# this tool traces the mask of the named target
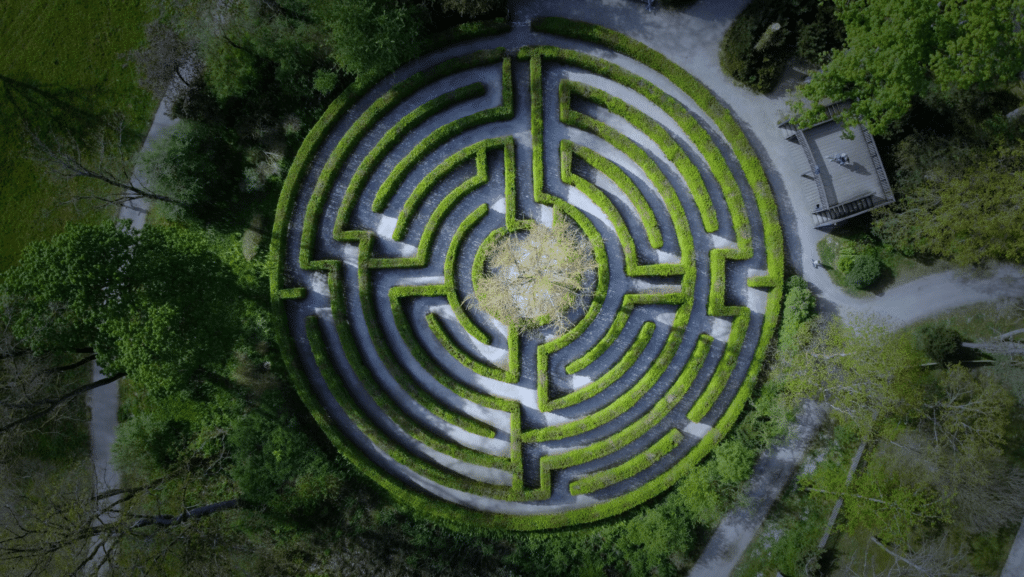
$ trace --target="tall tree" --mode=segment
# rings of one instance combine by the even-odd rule
[[[416,3],[393,0],[370,2],[359,0],[330,0],[317,4],[317,16],[325,25],[328,31],[328,40],[333,57],[342,70],[357,76],[371,76],[386,72],[417,55],[425,26],[426,10]]]
[[[176,199],[155,192],[135,178],[135,156],[125,142],[127,136],[122,118],[98,127],[85,137],[76,136],[59,129],[50,130],[28,123],[24,124],[30,145],[28,155],[47,167],[53,176],[69,179],[93,179],[110,185],[109,194],[72,196],[69,201],[73,203],[95,202],[118,205],[137,199],[146,199],[176,204],[180,203]]]
[[[91,349],[107,374],[123,372],[145,385],[162,391],[188,386],[200,371],[216,371],[227,359],[237,332],[237,289],[228,267],[210,250],[201,234],[174,227],[147,227],[141,231],[133,230],[123,222],[92,226],[75,226],[47,241],[31,244],[23,253],[19,264],[0,276],[0,298],[14,309],[12,332],[34,351],[73,350]]]
[[[898,202],[875,213],[872,228],[883,240],[905,252],[936,255],[962,265],[978,264],[991,259],[1024,262],[1024,208],[1020,201],[1020,192],[1024,186],[1024,143],[1002,146],[993,151],[986,147],[973,146],[952,140],[914,136],[901,142],[897,151],[899,166],[897,183]]]
[[[789,347],[777,355],[775,376],[787,384],[786,395],[796,404],[807,398],[827,402],[833,418],[852,427],[865,437],[876,435],[875,424],[879,419],[900,418],[917,413],[922,402],[920,359],[909,336],[892,333],[875,319],[857,318],[846,324],[836,317],[828,323],[819,322],[817,327],[797,333]]]
[[[188,120],[182,120],[156,140],[141,156],[143,168],[150,187],[155,193],[175,200],[179,215],[199,223],[212,225],[222,228],[241,228],[250,214],[246,209],[251,200],[242,195],[243,158],[230,132],[222,128]]]
[[[112,379],[106,378],[87,384],[79,383],[76,377],[81,374],[74,370],[91,362],[96,355],[72,353],[66,355],[36,354],[10,332],[13,313],[11,307],[0,303],[0,463],[7,463],[9,458],[17,456],[33,435],[54,433],[60,429],[58,423],[75,417],[75,411],[69,410],[72,400],[90,390],[108,384]]]
[[[913,0],[835,0],[837,16],[845,25],[846,41],[844,48],[833,51],[831,60],[800,89],[812,104],[798,107],[807,123],[824,117],[824,108],[818,104],[822,99],[851,100],[851,106],[842,116],[847,125],[862,122],[875,134],[888,134],[910,110],[913,99],[934,89],[945,90],[956,88],[987,89],[1015,81],[1024,68],[1024,31],[1020,26],[1024,13],[1024,0],[951,0],[940,2]]]

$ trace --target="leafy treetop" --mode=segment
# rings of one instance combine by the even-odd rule
[[[802,93],[812,104],[797,104],[796,109],[806,124],[824,119],[825,108],[818,103],[824,99],[853,101],[850,107],[841,119],[848,124],[864,123],[872,132],[882,135],[890,133],[911,108],[913,98],[937,89],[989,88],[1014,81],[1024,69],[1024,30],[1019,26],[1024,13],[1024,0],[951,0],[942,2],[913,0],[835,0],[837,16],[845,25],[846,41],[844,48],[833,51],[832,59],[802,87]]]
[[[140,231],[129,228],[126,222],[89,226],[72,226],[59,236],[27,246],[18,264],[0,277],[0,299],[15,309],[12,331],[36,351],[93,349],[106,373],[124,372],[149,388],[168,390],[187,386],[199,370],[213,369],[227,358],[238,330],[233,324],[237,291],[229,269],[208,247],[203,235],[173,227],[148,227]]]

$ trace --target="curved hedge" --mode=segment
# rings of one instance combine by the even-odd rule
[[[726,160],[707,133],[680,104],[649,82],[615,65],[575,51],[553,48],[523,48],[518,57],[529,60],[530,132],[533,200],[551,208],[555,218],[572,219],[590,240],[599,264],[594,298],[580,322],[564,335],[537,346],[537,406],[540,411],[560,411],[593,399],[632,368],[655,340],[662,344],[653,361],[622,395],[567,423],[523,430],[523,407],[516,401],[487,394],[449,375],[434,354],[449,355],[475,374],[515,384],[520,380],[519,338],[510,330],[508,369],[492,366],[461,349],[448,327],[459,329],[486,345],[491,339],[462,309],[455,286],[456,256],[491,208],[481,204],[443,237],[440,228],[460,202],[488,183],[487,152],[502,147],[505,164],[505,226],[489,234],[483,244],[523,226],[516,211],[514,138],[490,138],[467,146],[432,169],[415,187],[400,209],[392,239],[405,239],[426,198],[463,163],[472,162],[477,171],[446,194],[424,223],[413,258],[371,257],[372,232],[345,228],[366,185],[401,141],[431,118],[482,95],[483,84],[469,82],[419,105],[386,131],[354,170],[337,209],[332,239],[359,250],[353,268],[333,260],[314,261],[313,250],[331,191],[356,146],[384,116],[423,87],[456,72],[502,62],[501,103],[436,128],[400,159],[372,197],[372,210],[386,210],[414,169],[438,147],[470,129],[512,118],[514,111],[512,64],[501,48],[455,58],[405,79],[356,116],[321,170],[308,202],[298,247],[301,268],[327,271],[336,342],[326,337],[327,322],[317,316],[307,316],[304,337],[332,395],[365,439],[356,442],[340,436],[296,359],[299,355],[287,327],[285,299],[310,298],[304,286],[287,286],[283,255],[291,208],[314,151],[323,143],[330,128],[373,84],[365,81],[344,92],[308,136],[290,170],[279,206],[271,248],[278,264],[271,281],[275,326],[287,367],[315,418],[346,458],[410,506],[449,521],[518,530],[544,529],[592,521],[620,513],[662,492],[697,464],[736,420],[749,394],[775,325],[780,305],[782,269],[781,233],[773,199],[757,158],[736,122],[698,81],[658,53],[623,35],[598,26],[558,19],[535,21],[534,30],[592,42],[632,57],[675,83],[708,113],[727,141],[755,199],[764,225],[768,274],[747,280],[749,286],[771,289],[758,343],[746,377],[709,434],[702,437],[691,450],[640,486],[585,508],[534,516],[483,512],[433,497],[387,473],[394,463],[445,487],[501,501],[538,501],[552,496],[553,472],[608,457],[613,462],[599,471],[573,474],[568,491],[577,496],[616,487],[664,460],[685,442],[683,432],[663,422],[679,405],[717,344],[707,335],[699,335],[684,367],[675,366],[689,324],[697,275],[697,259],[684,209],[658,164],[621,133],[571,108],[572,100],[586,100],[622,118],[655,143],[689,187],[706,232],[718,229],[718,217],[700,172],[665,128],[624,100],[580,83],[562,81],[558,90],[559,120],[603,139],[639,166],[665,204],[676,232],[682,259],[678,264],[641,264],[629,229],[608,195],[573,171],[575,159],[605,175],[631,202],[653,250],[664,243],[654,209],[622,168],[588,148],[567,141],[559,144],[561,181],[580,190],[608,218],[623,249],[624,269],[614,275],[681,277],[679,291],[666,294],[625,294],[607,329],[591,348],[566,364],[566,373],[579,373],[607,353],[639,306],[666,305],[676,309],[663,340],[654,323],[646,320],[626,352],[601,376],[571,393],[553,399],[548,376],[550,358],[587,331],[607,302],[611,274],[603,236],[581,210],[544,190],[543,60],[580,67],[617,81],[664,109],[705,159],[723,194],[738,247],[712,250],[708,258],[709,294],[707,315],[733,317],[732,328],[709,381],[686,416],[695,421],[705,418],[733,377],[753,317],[749,309],[725,304],[726,260],[750,259],[754,245],[742,192]],[[402,367],[380,325],[371,275],[382,269],[423,268],[439,238],[445,241],[443,284],[391,287],[380,311],[390,313],[409,354],[444,388],[467,402],[508,413],[507,454],[495,455],[468,448],[435,428],[442,422],[479,436],[495,438],[498,432],[446,395],[428,392]],[[586,434],[587,445],[539,457],[539,486],[526,486],[522,443],[554,442]],[[417,297],[447,299],[459,324],[446,325],[430,312],[422,320],[427,330],[414,331],[403,301]],[[612,432],[593,433],[638,405],[671,368],[672,385],[636,419]],[[333,369],[338,348],[370,402],[358,399]],[[373,350],[398,389],[382,387],[362,351]],[[433,416],[406,415],[391,396],[399,391]],[[472,467],[488,467],[503,481],[494,483],[475,480]],[[361,341],[350,324],[349,312],[367,325],[369,339]],[[469,465],[464,475],[440,464],[437,454]],[[484,267],[480,246],[470,274],[474,284]],[[357,281],[352,301],[341,281],[342,274]],[[434,336],[437,346],[426,347],[418,334]],[[372,443],[379,452],[363,452],[364,443]]]

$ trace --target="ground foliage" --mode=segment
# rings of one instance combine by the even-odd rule
[[[63,183],[70,194],[55,194],[55,187],[35,160],[24,154],[30,147],[23,126],[30,125],[43,133],[57,126],[82,138],[114,116],[121,117],[126,127],[126,144],[133,149],[140,145],[157,104],[146,91],[135,85],[132,69],[118,59],[117,54],[131,49],[142,40],[143,23],[153,16],[140,0],[116,0],[106,3],[79,3],[58,7],[48,2],[29,0],[21,2],[5,2],[0,5],[0,168],[5,176],[0,181],[0,271],[14,264],[23,246],[61,231],[66,222],[87,219],[97,222],[110,217],[110,212],[83,212],[65,202],[69,195],[102,193],[104,185],[88,182]]]
[[[825,560],[848,569],[859,566],[861,555],[871,551],[885,551],[877,567],[899,566],[896,555],[920,561],[922,567],[945,567],[944,571],[971,573],[971,559],[966,553],[978,535],[988,535],[1018,524],[1024,508],[1020,485],[1024,472],[1013,453],[1013,440],[1020,425],[1010,387],[985,371],[971,371],[960,365],[921,367],[926,358],[913,330],[894,332],[870,319],[860,318],[846,325],[837,319],[826,323],[814,316],[806,317],[800,329],[787,328],[787,320],[805,316],[784,311],[781,345],[770,377],[785,382],[783,397],[792,405],[811,395],[829,404],[831,424],[823,441],[834,439],[835,445],[821,448],[824,462],[800,478],[796,491],[782,500],[798,510],[774,514],[768,525],[788,533],[796,519],[811,515],[822,523],[836,498],[844,499],[838,526],[844,549],[830,553],[816,550],[814,535],[801,547],[787,534],[756,545],[742,575],[770,559],[797,574],[801,566]],[[850,463],[858,443],[866,449],[857,470],[848,478]],[[794,306],[804,299],[794,296],[786,304]],[[798,283],[789,287],[791,295],[799,295]],[[867,535],[863,540],[846,536]]]

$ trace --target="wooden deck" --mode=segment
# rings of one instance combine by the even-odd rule
[[[820,167],[819,176],[827,203],[826,207],[834,207],[865,196],[875,195],[883,199],[886,195],[876,171],[864,134],[859,130],[854,130],[854,140],[842,139],[843,128],[835,122],[827,122],[804,131],[811,154],[810,164]],[[843,153],[847,154],[852,164],[841,166],[827,158]]]
[[[843,138],[843,127],[832,119],[802,130],[786,122],[779,126],[782,137],[800,147],[808,162],[808,170],[802,176],[805,201],[813,216],[816,228],[829,228],[844,220],[894,202],[890,185],[872,136],[861,124],[852,128],[853,139]],[[845,154],[850,161],[846,164],[839,164],[831,159]],[[829,108],[830,116],[834,116],[843,106],[834,105]]]

